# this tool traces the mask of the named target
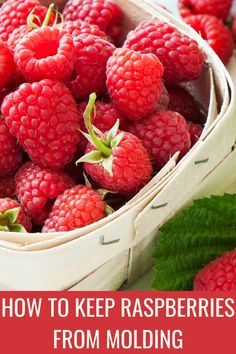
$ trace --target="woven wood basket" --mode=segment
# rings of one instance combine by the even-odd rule
[[[177,163],[178,152],[164,167],[131,201],[110,216],[96,223],[83,228],[66,233],[36,234],[28,234],[0,233],[0,289],[34,290],[113,290],[118,288],[125,282],[132,282],[151,266],[153,248],[159,226],[195,197],[234,189],[233,164],[236,160],[236,153],[234,149],[236,134],[235,108],[233,104],[235,95],[232,81],[227,71],[216,55],[192,29],[161,8],[154,4],[149,0],[117,0],[125,14],[123,26],[124,30],[124,35],[141,21],[153,18],[165,21],[191,37],[197,40],[206,55],[208,66],[201,78],[197,82],[187,84],[188,90],[192,93],[208,113],[207,121],[202,135],[199,141],[183,159]],[[235,63],[233,58],[229,69],[234,70]],[[60,8],[65,1],[58,1]],[[225,174],[226,169],[231,172]]]

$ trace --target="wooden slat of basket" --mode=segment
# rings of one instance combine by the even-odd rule
[[[79,282],[68,290],[72,291],[76,291],[80,290],[81,291],[92,290],[97,291],[104,290],[106,291],[118,289],[128,278],[129,249],[128,251],[123,252],[112,259],[94,271]]]

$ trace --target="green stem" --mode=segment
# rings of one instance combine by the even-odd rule
[[[54,9],[54,4],[50,4],[50,5],[47,12],[44,20],[42,24],[42,28],[44,26],[48,26],[49,21],[52,13],[53,7]]]
[[[93,110],[95,115],[96,114],[95,107],[96,95],[95,93],[91,93],[89,97],[89,101],[84,113],[84,116],[87,129],[90,136],[97,148],[107,157],[109,157],[111,154],[111,150],[103,144],[101,140],[97,137],[93,129],[92,123],[91,120],[91,114]]]
[[[39,26],[34,23],[34,19],[36,18],[40,24],[40,18],[34,14],[35,8],[35,6],[30,13],[27,18],[27,25],[31,30],[36,29],[39,27]]]

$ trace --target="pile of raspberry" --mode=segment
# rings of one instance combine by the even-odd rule
[[[231,15],[231,11],[233,0],[178,0],[180,14],[185,22],[195,29],[212,48],[222,61],[226,65],[233,53],[234,47],[234,41],[236,41],[236,16]]]
[[[47,10],[38,0],[7,0],[0,9],[0,94],[1,106],[0,129],[0,231],[23,232],[64,232],[80,228],[100,220],[134,195],[162,168],[175,153],[179,151],[179,158],[185,155],[200,137],[205,119],[203,110],[186,89],[188,81],[198,80],[205,69],[205,56],[195,41],[168,24],[154,19],[142,22],[124,37],[123,28],[123,13],[117,2],[110,0],[68,0],[61,16],[52,4]],[[58,22],[63,16],[63,22]]]

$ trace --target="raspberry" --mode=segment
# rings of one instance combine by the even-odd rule
[[[172,87],[168,87],[169,99],[169,107],[168,105],[169,110],[178,112],[179,113],[187,120],[199,124],[204,123],[205,119],[201,113],[199,109],[197,104],[192,95],[191,95],[184,89],[180,87],[176,86]]]
[[[236,251],[234,250],[224,254],[220,257],[209,264],[198,273],[194,281],[194,291],[236,291]]]
[[[79,126],[76,103],[68,90],[63,83],[50,80],[44,80],[31,84],[27,83],[23,84],[14,92],[6,96],[2,105],[2,110],[11,133],[16,137],[19,143],[28,153],[32,161],[43,167],[48,167],[58,169],[62,168],[66,163],[73,159],[79,139],[80,134],[78,130]]]
[[[13,176],[9,177],[1,177],[0,180],[0,198],[12,197],[14,196],[16,191],[15,190],[15,177]]]
[[[162,84],[162,88],[161,92],[157,105],[156,109],[159,111],[162,110],[167,110],[169,103],[169,95],[167,90],[163,82]]]
[[[202,133],[203,128],[202,127],[200,124],[196,124],[192,122],[188,121],[187,122],[187,127],[190,134],[191,142],[193,146],[199,139]]]
[[[122,16],[122,12],[120,8],[116,3],[109,0],[69,0],[66,4],[63,12],[63,16],[66,21],[71,20],[84,20],[92,24],[98,25],[100,29],[106,32],[106,31],[112,36],[114,35],[116,40],[117,36],[117,28],[121,22]]]
[[[49,27],[45,26],[34,30],[20,40],[15,49],[14,54],[14,58],[19,71],[26,80],[32,82],[44,79],[55,79],[65,81],[69,79],[74,66],[74,46],[72,37],[70,34],[55,27]]]
[[[80,228],[93,223],[105,217],[106,215],[105,211],[106,205],[100,196],[94,191],[90,188],[83,185],[79,185],[67,190],[60,196],[56,200],[53,207],[49,217],[46,221],[42,231],[45,232],[62,232],[69,231],[75,229]]]
[[[145,21],[140,23],[137,28],[129,33],[125,42],[124,47],[145,53],[152,53],[156,55],[164,66],[164,79],[170,84],[197,79],[203,71],[204,67],[204,56],[196,41],[186,36],[173,27],[163,22]]]
[[[5,121],[1,115],[0,118],[0,177],[12,175],[17,170],[21,163],[22,159],[22,154],[20,148],[17,143],[16,139],[11,135]]]
[[[95,92],[99,95],[106,91],[106,64],[108,59],[112,54],[115,49],[114,45],[107,41],[103,39],[96,36],[88,35],[84,34],[74,38],[76,58],[75,61],[75,67],[73,75],[73,79],[67,84],[75,98],[83,99],[87,97],[91,92]]]
[[[171,111],[160,111],[155,113],[154,113],[142,121],[133,123],[128,127],[128,131],[137,136],[142,142],[150,154],[153,165],[156,169],[163,167],[174,153],[180,150],[181,156],[187,153],[191,146],[190,135],[188,131],[186,121],[179,113]]]
[[[17,197],[29,214],[34,222],[38,224],[42,224],[48,216],[55,199],[67,189],[72,187],[76,183],[66,173],[59,171],[53,171],[48,169],[44,169],[36,165],[31,162],[27,162],[21,167],[16,175],[16,191]]]
[[[229,30],[224,24],[221,20],[213,16],[207,15],[198,15],[194,16],[190,16],[185,18],[185,22],[195,29],[195,30],[201,34],[202,38],[206,40],[207,42],[216,53],[223,62],[223,63],[227,63],[231,56],[232,56],[234,47],[234,43],[232,34]]]
[[[85,112],[85,117],[86,123],[90,137],[85,156],[78,160],[77,162],[85,162],[84,167],[88,175],[103,188],[123,194],[129,194],[137,192],[141,188],[150,180],[152,171],[150,160],[147,152],[138,138],[131,134],[126,132],[122,132],[118,131],[119,125],[116,123],[110,131],[103,134],[102,140],[96,136],[91,120],[91,112],[95,109],[94,105],[96,98],[96,94],[91,94],[89,102]]]
[[[156,106],[162,90],[162,84],[163,66],[154,54],[142,54],[128,49],[122,48],[116,50],[107,63],[107,85],[110,96],[115,106],[128,118],[132,120],[138,120],[154,110]]]
[[[39,17],[42,22],[47,12],[47,8],[41,5],[39,1],[35,0],[7,0],[0,9],[0,38],[5,41],[7,41],[9,36],[13,31],[16,28],[26,24],[27,18],[31,11],[34,9],[34,14]]]
[[[228,17],[232,4],[232,0],[179,0],[179,8],[180,14],[183,18],[191,15],[202,14],[206,14],[215,16],[224,20]]]
[[[84,163],[85,170],[92,178],[96,182],[103,188],[123,194],[130,194],[138,192],[151,178],[152,169],[149,157],[147,152],[138,138],[131,134],[123,131],[123,137],[117,148],[113,149],[112,155],[113,159],[112,170],[112,175],[108,173],[102,165],[97,165],[89,163]],[[87,148],[87,153],[94,150],[94,148],[90,143]]]
[[[1,221],[0,226],[0,231],[25,232],[24,231],[30,232],[32,228],[32,225],[28,216],[25,212],[21,205],[15,200],[8,198],[1,198],[0,201],[0,217]],[[12,209],[16,209],[15,208],[19,209],[19,212],[15,214],[16,213],[11,213],[13,220],[9,220],[9,214],[7,215],[3,215],[7,212],[9,213]],[[22,229],[18,226],[22,226],[25,228],[23,229]]]
[[[15,29],[13,31],[9,36],[7,43],[10,48],[14,51],[14,50],[16,46],[23,37],[31,31],[30,27],[27,25],[23,25],[19,27],[18,27]]]
[[[8,47],[6,43],[1,40],[0,41],[0,74],[1,78],[0,85],[0,89],[4,88],[6,84],[7,84],[13,79],[16,74],[16,69],[14,61],[12,52],[11,51]]]
[[[119,124],[120,129],[125,129],[126,123],[125,125],[125,120],[124,118],[117,109],[113,107],[114,106],[110,103],[105,103],[101,101],[96,101],[96,114],[95,119],[93,114],[92,118],[92,122],[94,126],[103,132],[105,132],[111,129],[119,118],[120,121],[120,126]],[[83,115],[87,105],[87,102],[81,102],[78,106],[78,110],[81,130],[85,133],[86,129],[84,118]],[[87,141],[85,137],[82,137],[80,141],[79,146],[78,148],[81,153],[84,153],[87,145]]]
[[[91,24],[85,21],[80,20],[76,20],[74,21],[67,21],[63,22],[63,30],[64,30],[72,35],[72,37],[75,37],[82,34],[92,35],[108,40],[108,38],[104,31],[100,30],[100,28],[96,25]],[[61,28],[61,24],[58,24],[57,27]]]
[[[122,33],[122,29],[121,24],[123,18],[123,14],[121,9],[118,5],[118,4],[114,2],[112,3],[113,9],[113,16],[111,21],[107,27],[106,30],[107,35],[116,43],[118,44],[119,41]]]

